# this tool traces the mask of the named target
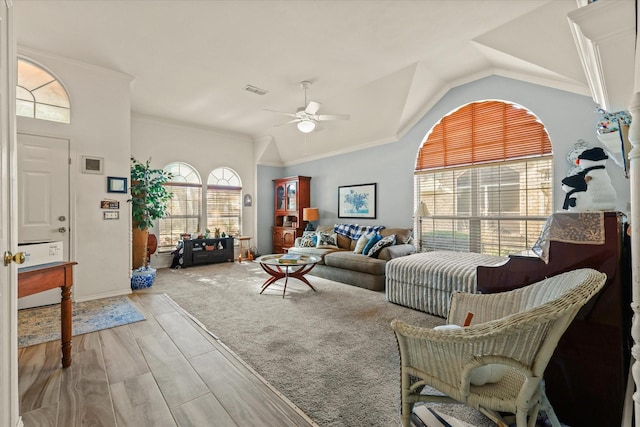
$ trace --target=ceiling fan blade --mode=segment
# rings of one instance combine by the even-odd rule
[[[315,118],[320,121],[341,120],[348,120],[350,119],[350,115],[346,114],[337,114],[335,115],[317,115]]]
[[[263,110],[268,111],[280,114],[286,115],[292,117],[297,117],[296,113],[292,113],[279,111],[275,110],[265,109]]]
[[[300,121],[300,119],[295,119],[282,123],[274,125],[272,126],[275,127],[279,127],[287,125],[294,123],[296,123]]]
[[[304,111],[306,111],[304,112],[311,115],[315,115],[320,108],[321,106],[322,105],[318,103],[313,101],[310,101]]]

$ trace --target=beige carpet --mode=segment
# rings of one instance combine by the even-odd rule
[[[416,325],[432,327],[444,323],[444,319],[386,302],[383,294],[307,275],[317,292],[296,280],[289,281],[286,295],[283,299],[280,281],[260,296],[260,287],[268,277],[258,264],[245,262],[207,265],[175,270],[159,269],[153,287],[139,292],[166,293],[184,309],[203,323],[206,327],[321,426],[399,426],[399,359],[396,341],[389,324],[394,317]],[[474,426],[491,426],[487,419],[477,412],[459,405],[438,405],[440,411],[452,414]]]

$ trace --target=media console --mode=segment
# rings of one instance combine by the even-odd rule
[[[195,265],[233,261],[234,259],[234,241],[233,237],[228,237],[224,238],[202,239],[192,239],[183,241],[183,254],[182,258],[183,262],[182,267],[187,267]]]

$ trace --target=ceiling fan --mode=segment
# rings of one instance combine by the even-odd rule
[[[335,114],[331,115],[327,114],[317,114],[322,104],[312,101],[307,102],[307,90],[311,83],[310,81],[301,81],[300,86],[304,89],[305,95],[304,104],[307,107],[299,107],[295,113],[291,113],[272,110],[266,110],[293,117],[293,119],[287,122],[275,126],[281,126],[293,123],[297,123],[298,130],[303,133],[309,133],[315,130],[320,130],[321,126],[317,123],[321,121],[342,120],[348,120],[351,116],[347,114]]]

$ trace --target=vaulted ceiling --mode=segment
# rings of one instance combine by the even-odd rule
[[[424,0],[360,1],[356,0],[188,1],[31,0],[14,2],[18,45],[25,52],[37,50],[126,73],[134,77],[130,95],[132,112],[243,135],[270,147],[260,161],[266,164],[290,164],[397,140],[417,122],[450,88],[490,75],[497,74],[587,95],[589,91],[567,20],[567,13],[577,8],[576,0]],[[304,105],[303,79],[311,81],[307,99],[321,103],[320,114],[350,114],[350,120],[322,122],[323,130],[304,135],[293,124],[278,126],[290,118],[267,110],[293,112]],[[264,96],[243,90],[249,84],[268,91]]]

